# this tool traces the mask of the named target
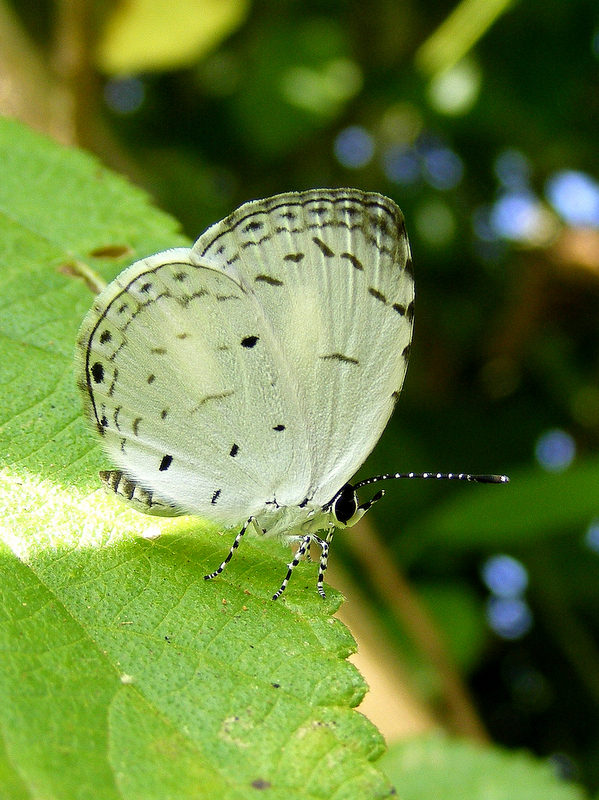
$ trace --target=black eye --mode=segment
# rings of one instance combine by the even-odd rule
[[[346,484],[338,493],[332,504],[333,512],[337,520],[345,525],[354,515],[358,509],[358,501],[354,489],[350,484]]]

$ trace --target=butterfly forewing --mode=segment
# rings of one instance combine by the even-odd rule
[[[284,401],[290,412],[284,423],[289,437],[302,438],[310,473],[309,498],[323,504],[355,473],[382,433],[404,379],[411,336],[414,294],[409,249],[401,211],[383,196],[345,189],[292,193],[244,205],[225,220],[209,229],[194,245],[196,254],[226,272],[236,274],[273,332],[277,362],[290,396]],[[282,471],[277,499],[288,504],[300,503],[304,489],[292,473]],[[296,402],[301,416],[294,416]]]

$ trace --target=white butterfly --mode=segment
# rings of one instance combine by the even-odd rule
[[[194,514],[228,527],[241,527],[226,559],[207,579],[221,573],[249,527],[258,534],[300,544],[275,599],[285,590],[292,572],[314,541],[322,548],[317,590],[324,597],[323,582],[333,530],[353,525],[384,492],[359,505],[355,489],[380,480],[414,476],[410,473],[381,476],[352,485],[347,482],[371,452],[388,421],[403,384],[412,335],[414,288],[410,250],[400,209],[382,195],[349,189],[323,189],[282,195],[247,203],[206,231],[191,248],[172,249],[136,262],[121,273],[99,296],[80,327],[77,352],[78,383],[83,394],[87,415],[100,433],[105,451],[120,469],[100,474],[106,486],[142,512],[163,515]],[[423,477],[445,477],[503,483],[505,477],[423,473]]]

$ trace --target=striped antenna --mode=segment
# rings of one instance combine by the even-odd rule
[[[428,472],[418,473],[411,472],[407,473],[399,473],[387,474],[373,477],[360,481],[353,485],[354,490],[385,480],[408,479],[421,478],[419,479],[453,480],[493,484],[504,484],[509,482],[509,478],[505,475],[476,475],[465,473],[448,473]]]

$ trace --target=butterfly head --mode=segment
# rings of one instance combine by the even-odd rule
[[[331,516],[331,520],[335,527],[342,528],[351,527],[359,521],[373,504],[383,497],[385,491],[381,490],[376,493],[372,499],[360,505],[357,495],[355,487],[347,482],[339,491],[324,510],[328,510]]]

